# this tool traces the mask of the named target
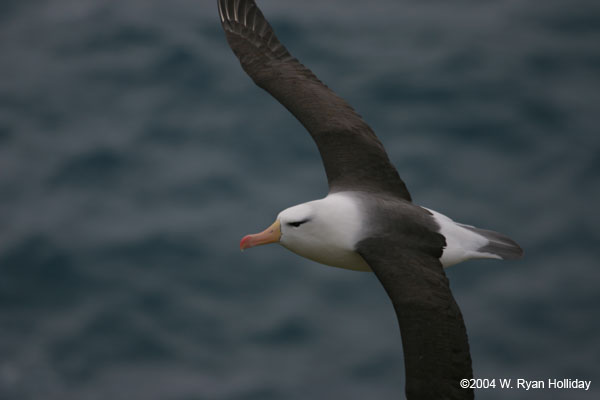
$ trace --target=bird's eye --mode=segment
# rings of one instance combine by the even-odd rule
[[[309,219],[305,219],[303,220],[291,222],[288,222],[287,225],[290,226],[294,227],[298,227],[303,224],[309,221]]]

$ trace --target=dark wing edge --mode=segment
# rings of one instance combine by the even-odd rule
[[[406,391],[407,399],[474,399],[474,390],[461,388],[460,380],[473,378],[471,359],[466,329],[461,312],[450,290],[448,280],[439,261],[434,255],[398,247],[394,241],[380,238],[373,238],[360,241],[357,250],[370,266],[384,287],[393,304],[399,323],[403,345],[406,379]]]
[[[218,0],[219,13],[228,43],[239,60],[243,69],[257,85],[267,91],[289,110],[310,133],[317,145],[323,161],[331,192],[346,190],[358,190],[370,192],[386,192],[411,202],[411,197],[404,183],[391,163],[383,146],[372,130],[348,104],[325,85],[307,68],[291,55],[276,37],[274,31],[253,0]]]

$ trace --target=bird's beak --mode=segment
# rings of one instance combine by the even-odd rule
[[[247,235],[243,237],[240,243],[240,250],[244,250],[255,246],[267,244],[277,242],[279,242],[281,236],[281,232],[280,223],[277,219],[273,224],[261,233]]]

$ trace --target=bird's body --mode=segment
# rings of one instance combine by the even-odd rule
[[[312,201],[288,208],[280,213],[277,218],[281,224],[281,235],[279,243],[294,253],[325,265],[360,271],[372,271],[368,265],[356,251],[358,243],[363,239],[385,230],[382,223],[377,224],[369,223],[378,214],[382,219],[402,227],[412,224],[412,231],[397,237],[399,247],[404,239],[411,240],[420,229],[440,234],[446,242],[439,260],[444,268],[470,259],[481,258],[514,258],[518,254],[513,254],[516,244],[504,235],[458,223],[438,212],[390,197],[386,199],[378,198],[374,202],[368,193],[347,191],[330,194],[322,199]],[[289,225],[299,221],[307,221],[298,226]],[[408,218],[411,224],[405,223]]]
[[[408,399],[472,399],[474,391],[460,387],[459,380],[472,378],[471,361],[466,331],[461,313],[452,295],[443,268],[473,258],[511,259],[521,257],[522,251],[516,243],[502,234],[457,223],[442,214],[414,204],[406,186],[389,160],[384,148],[371,129],[349,105],[326,86],[307,68],[298,62],[277,39],[272,29],[253,0],[218,0],[220,18],[229,43],[244,69],[254,82],[281,102],[307,129],[316,143],[324,165],[329,185],[329,194],[324,198],[288,208],[280,213],[273,224],[263,232],[245,236],[239,244],[242,249],[275,242],[302,256],[323,264],[350,269],[374,272],[388,294],[394,306],[401,330],[406,370],[406,391]]]

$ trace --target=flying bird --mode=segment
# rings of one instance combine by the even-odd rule
[[[253,0],[218,0],[219,15],[228,42],[244,70],[256,84],[272,95],[294,115],[308,131],[316,143],[324,165],[329,187],[327,197],[291,207],[280,212],[273,224],[260,233],[245,236],[240,243],[241,249],[272,243],[279,243],[296,254],[326,265],[356,270],[374,272],[392,301],[399,323],[403,347],[406,379],[405,390],[408,399],[471,399],[474,395],[471,388],[461,388],[459,380],[472,378],[471,358],[466,330],[461,312],[451,293],[444,268],[469,259],[478,258],[513,259],[521,257],[523,251],[513,240],[499,233],[458,223],[440,213],[414,204],[405,184],[390,161],[384,148],[372,130],[353,108],[318,79],[313,73],[290,54],[277,38],[273,30]]]

